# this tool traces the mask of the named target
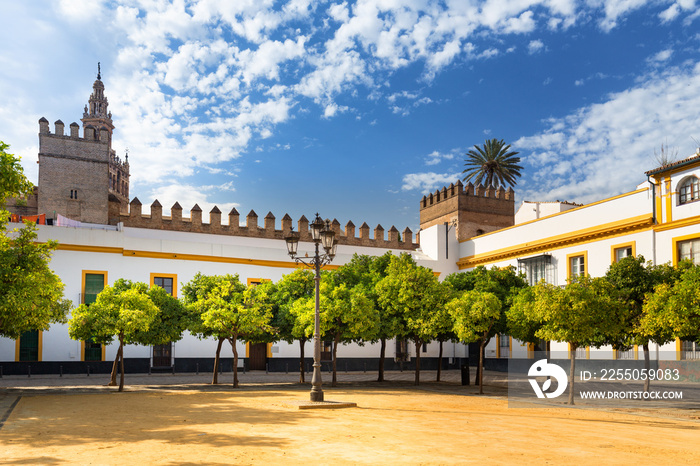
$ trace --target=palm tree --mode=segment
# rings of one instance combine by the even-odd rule
[[[483,147],[476,145],[468,152],[465,160],[464,181],[467,182],[474,179],[474,183],[478,185],[483,183],[486,187],[494,187],[510,185],[513,186],[516,184],[516,178],[521,176],[520,171],[524,168],[519,165],[520,158],[515,156],[519,153],[510,150],[510,145],[506,145],[504,141],[495,139],[486,140]]]

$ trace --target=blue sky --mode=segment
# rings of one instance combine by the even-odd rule
[[[0,3],[2,50],[0,54],[0,136],[23,161],[27,176],[37,181],[38,119],[80,121],[99,63],[116,129],[113,146],[122,157],[128,148],[131,167],[131,193],[148,206],[157,198],[166,210],[177,200],[186,211],[196,203],[207,213],[216,204],[225,214],[235,206],[243,218],[252,208],[262,218],[271,210],[278,220],[287,212],[295,219],[316,213],[347,223],[417,228],[420,196],[458,179],[466,150],[488,138],[505,139],[522,156],[523,176],[515,187],[517,199],[589,202],[633,189],[645,179],[643,172],[655,167],[654,153],[664,144],[681,159],[691,155],[700,143],[700,6],[696,0],[659,1],[627,0],[518,0],[478,1],[382,0],[347,2],[298,0],[106,1],[65,0]]]

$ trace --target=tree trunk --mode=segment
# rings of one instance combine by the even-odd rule
[[[234,357],[233,360],[233,388],[238,388],[238,370],[237,372],[238,354],[236,344],[237,339],[235,335],[233,338],[229,338],[228,340],[232,347]]]
[[[299,340],[300,350],[300,383],[305,383],[305,378],[304,357],[304,352],[306,339],[301,339]]]
[[[122,392],[124,387],[124,367],[123,344],[123,338],[124,338],[123,334],[120,334],[119,337],[120,346],[119,350],[120,360],[120,382],[118,391]]]
[[[117,371],[119,359],[119,351],[118,349],[115,359],[113,363],[112,370],[109,383],[108,386],[116,386],[117,384],[116,380],[117,376]]]
[[[337,350],[338,344],[340,340],[340,334],[336,334],[334,339],[332,359],[332,382],[331,386],[336,388],[337,384]]]
[[[569,377],[569,388],[568,405],[574,405],[574,386],[575,364],[576,352],[577,346],[571,344],[571,361]]]
[[[439,352],[438,363],[436,381],[439,382],[441,377],[441,368],[443,352],[443,341],[439,341]]]
[[[649,344],[645,343],[643,346],[644,360],[644,366],[647,376],[644,382],[644,386],[643,388],[644,392],[649,392],[650,386],[650,380],[648,376],[650,369],[650,355]]]
[[[386,339],[381,337],[380,342],[381,342],[380,353],[379,365],[378,374],[378,382],[383,382],[384,380],[384,366],[386,346]]]
[[[219,338],[216,352],[214,366],[212,384],[214,385],[218,384],[218,373],[220,354],[221,349],[224,339],[225,338]]]
[[[415,377],[414,385],[418,386],[420,383],[420,350],[421,342],[419,338],[415,339],[416,354],[416,358]]]
[[[482,338],[479,348],[479,359],[478,374],[479,394],[483,394],[483,367],[485,351],[485,347],[488,341],[484,338]]]

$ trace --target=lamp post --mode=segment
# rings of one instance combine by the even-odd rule
[[[289,255],[298,263],[301,263],[315,270],[315,310],[314,333],[314,358],[312,384],[310,399],[313,403],[325,401],[322,389],[321,371],[320,314],[320,271],[323,266],[330,263],[335,257],[337,242],[334,238],[335,232],[331,229],[329,220],[323,221],[317,212],[314,221],[310,224],[312,240],[315,246],[315,253],[313,257],[306,260],[297,256],[297,252],[300,235],[292,229],[285,239]],[[323,247],[325,253],[320,253],[319,244]]]

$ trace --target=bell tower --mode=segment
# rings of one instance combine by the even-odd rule
[[[107,130],[107,142],[110,149],[111,149],[112,132],[114,128],[112,121],[112,116],[108,109],[108,100],[104,94],[104,85],[101,79],[100,63],[98,61],[98,69],[97,78],[93,84],[93,91],[89,99],[88,105],[85,106],[82,121],[84,130],[91,127],[94,128],[94,132],[95,138],[98,138],[102,130]]]

